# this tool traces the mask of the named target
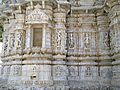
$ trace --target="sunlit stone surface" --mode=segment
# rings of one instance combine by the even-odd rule
[[[2,5],[0,6],[2,14],[0,18],[3,22],[4,26],[3,41],[3,47],[1,56],[3,64],[2,65],[0,75],[0,90],[120,90],[120,0],[57,0],[59,1],[53,0],[4,0]]]

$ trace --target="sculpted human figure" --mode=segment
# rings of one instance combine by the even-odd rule
[[[74,46],[74,38],[73,33],[70,33],[69,37],[70,39],[69,40],[69,44],[70,48],[73,48]]]
[[[84,40],[84,44],[85,48],[91,48],[89,47],[90,45],[89,35],[90,34],[86,33],[85,33],[84,37],[85,35]]]
[[[20,75],[21,71],[21,66],[19,66],[15,65],[14,67],[13,65],[13,75]]]
[[[13,49],[15,44],[15,36],[16,35],[12,34],[10,36],[10,48]]]
[[[17,33],[16,38],[16,44],[17,48],[20,48],[22,44],[22,37],[20,33]]]

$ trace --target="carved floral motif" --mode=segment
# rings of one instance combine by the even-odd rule
[[[53,70],[53,72],[54,78],[60,80],[58,79],[65,80],[68,73],[67,69],[65,68],[67,67],[61,66],[55,66]]]
[[[39,24],[44,23],[48,23],[49,19],[49,18],[45,13],[45,12],[40,9],[42,7],[39,5],[40,4],[36,5],[35,10],[34,8],[34,12],[33,10],[27,17],[26,15],[26,23],[29,24],[34,24],[38,23]]]

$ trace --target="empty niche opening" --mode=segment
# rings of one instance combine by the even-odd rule
[[[34,28],[33,31],[33,47],[42,47],[42,28]]]
[[[36,75],[34,75],[29,78],[33,79],[31,80],[36,79]]]

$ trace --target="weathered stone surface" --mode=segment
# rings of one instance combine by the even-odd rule
[[[1,15],[1,20],[3,20],[4,33],[3,34],[3,48],[1,56],[3,62],[0,74],[0,89],[3,90],[14,90],[12,89],[21,90],[119,90],[120,88],[120,0],[57,0],[59,1],[53,0],[4,0],[3,6],[0,6],[2,14]]]

